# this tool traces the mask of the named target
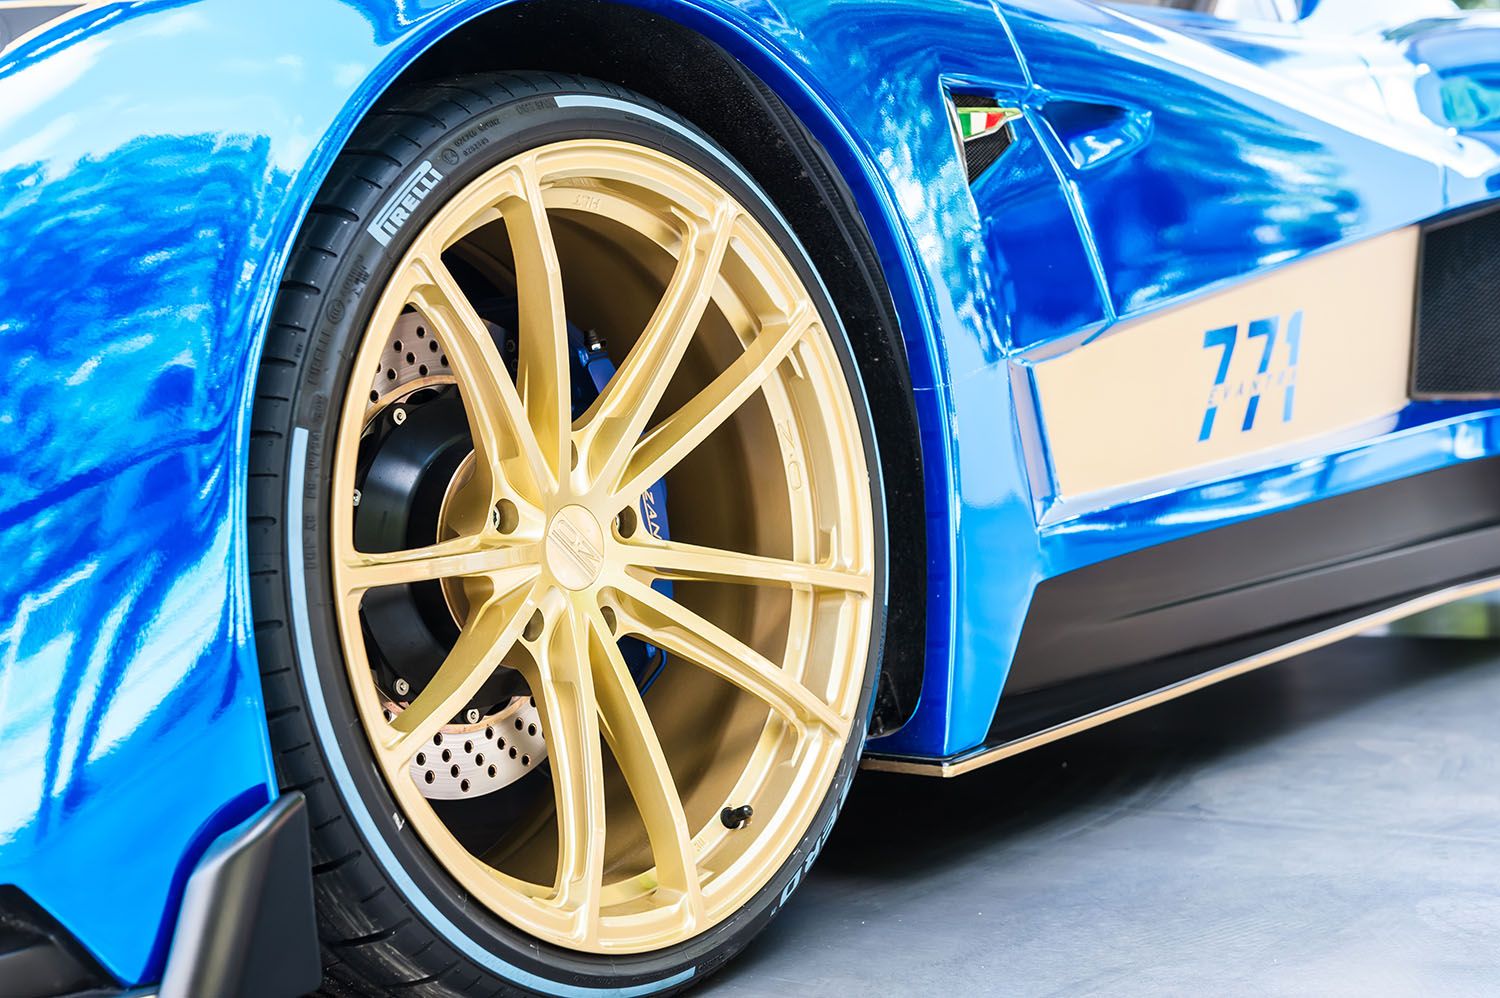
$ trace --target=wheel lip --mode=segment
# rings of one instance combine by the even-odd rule
[[[850,445],[857,439],[860,445],[847,451],[846,458],[855,461],[858,468],[856,487],[851,492],[862,508],[863,515],[856,514],[871,536],[862,545],[870,576],[870,590],[858,603],[855,625],[843,628],[855,645],[845,656],[848,669],[858,668],[858,663],[865,662],[864,668],[848,675],[841,685],[843,692],[834,697],[833,703],[843,700],[855,705],[863,699],[866,682],[852,680],[856,674],[864,681],[873,670],[870,652],[875,627],[884,614],[884,518],[883,497],[880,493],[878,458],[870,438],[868,404],[861,391],[855,388],[859,383],[846,352],[838,348],[838,338],[843,335],[828,324],[827,294],[820,284],[808,287],[805,253],[799,266],[797,255],[802,249],[793,242],[792,248],[795,252],[789,255],[767,231],[758,231],[759,241],[775,255],[787,278],[797,283],[803,301],[820,301],[824,307],[818,308],[819,322],[827,341],[820,349],[831,350],[831,358],[838,359],[830,373],[841,382],[832,389],[839,393],[840,410],[828,429],[831,434],[851,434]],[[735,893],[735,903],[723,906],[707,925],[699,925],[686,936],[662,941],[654,937],[636,945],[629,942],[592,951],[612,953],[633,952],[656,952],[700,935],[704,930],[729,918],[770,881],[774,880],[782,868],[791,858],[798,842],[810,831],[827,791],[831,786],[850,732],[846,727],[840,731],[840,738],[825,746],[816,754],[824,760],[816,768],[819,775],[813,780],[815,792],[798,810],[813,815],[807,822],[795,822],[790,827],[784,826],[782,847],[775,850],[775,858],[759,862],[760,875],[752,877],[752,885]],[[716,181],[702,173],[693,164],[642,146],[630,148],[624,143],[614,143],[633,153],[644,153],[667,159],[673,168],[692,176],[693,180],[723,193]],[[396,779],[389,788],[411,819],[413,808],[422,809],[426,803],[419,793]],[[429,848],[438,853],[440,862],[463,884],[465,879],[450,858],[441,855],[448,843],[432,841],[431,831],[413,818]],[[466,197],[477,182],[471,180],[456,194],[420,229],[414,228],[413,244],[420,240],[435,220],[443,215],[448,206]],[[355,390],[351,381],[344,419],[354,418],[355,409],[363,411],[363,403],[355,404],[366,393]],[[485,903],[508,921],[515,921],[514,912],[501,912],[489,897]],[[509,159],[486,171],[485,176],[498,175],[514,160]],[[856,731],[861,730],[865,719],[857,717],[845,724],[853,724]],[[333,528],[338,529],[339,518],[336,504]],[[750,224],[760,227],[751,214],[746,216]],[[758,198],[752,203],[765,208],[764,199]],[[780,383],[774,377],[767,381],[766,387]],[[475,863],[480,863],[465,852],[462,856]],[[725,193],[743,206],[743,199]],[[339,564],[336,558],[333,562],[336,576]],[[407,253],[396,271],[407,262]],[[359,337],[362,343],[368,332],[362,332]],[[535,156],[540,150],[531,150],[527,155]],[[350,633],[345,626],[346,646]],[[567,146],[568,142],[559,142],[556,146]],[[600,918],[600,927],[604,927],[604,918]],[[460,227],[468,222],[459,221]]]

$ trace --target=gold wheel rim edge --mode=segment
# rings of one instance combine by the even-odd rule
[[[352,509],[338,499],[351,482],[366,394],[357,375],[382,323],[400,311],[409,296],[394,283],[386,289],[360,342],[336,441],[333,493],[334,583],[341,640],[358,713],[388,786],[423,841],[449,872],[494,914],[537,937],[570,948],[596,952],[644,952],[682,941],[725,919],[770,880],[808,830],[832,783],[859,698],[872,615],[873,521],[861,441],[848,388],[830,344],[818,341],[825,354],[818,365],[835,401],[831,421],[842,438],[844,467],[819,469],[837,481],[842,503],[851,507],[849,522],[859,535],[855,560],[866,586],[843,596],[840,652],[847,661],[828,705],[840,724],[823,736],[801,738],[799,788],[784,801],[793,813],[775,822],[775,831],[737,869],[714,872],[705,888],[698,868],[700,898],[683,897],[642,914],[597,916],[592,926],[581,931],[576,920],[549,908],[534,886],[515,881],[465,851],[442,824],[405,770],[411,755],[394,761],[377,733],[384,725],[359,629],[357,601],[348,601],[350,566],[359,557],[352,544]],[[810,299],[790,264],[756,222],[710,180],[662,154],[622,143],[577,140],[545,146],[504,162],[461,190],[420,233],[397,267],[398,276],[425,254],[438,256],[501,199],[543,193],[554,179],[588,175],[603,161],[611,178],[647,179],[690,203],[695,196],[716,210],[734,212],[737,237],[775,254],[783,299],[811,308]],[[777,757],[787,736],[786,723],[773,711],[742,783],[755,783],[751,770]],[[559,463],[543,461],[558,481],[534,483],[533,510],[547,520],[547,489],[572,498]],[[531,578],[516,582],[521,607],[529,609],[540,602],[545,565]],[[604,581],[581,592],[615,590],[623,575],[607,572]],[[780,391],[780,375],[773,375],[754,393]],[[815,338],[801,333],[790,349],[817,353],[805,345]],[[808,565],[809,586],[825,584]],[[509,467],[521,465],[527,455],[509,455]],[[698,840],[713,829],[689,829]],[[821,327],[815,316],[804,332]],[[609,888],[598,883],[600,897]]]

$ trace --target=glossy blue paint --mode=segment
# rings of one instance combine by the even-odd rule
[[[51,820],[60,791],[22,752],[5,754],[6,823],[0,877],[30,891],[127,983],[157,975],[176,904],[172,889],[200,843],[244,817],[220,810],[250,789],[265,796],[273,789],[247,621],[243,494],[250,382],[277,274],[308,203],[341,144],[381,90],[426,47],[486,4],[271,3],[250,10],[226,1],[110,5],[60,24],[0,58],[0,140],[7,180],[3,238],[15,241],[5,270],[4,343],[12,352],[37,351],[6,388],[7,421],[45,437],[46,447],[16,433],[6,438],[18,456],[4,496],[3,550],[32,573],[8,577],[1,592],[14,639],[6,648],[7,740],[60,760],[73,795],[67,824]],[[964,29],[983,17],[995,46],[952,53],[951,61],[904,44],[895,31],[871,37],[865,59],[908,63],[874,104],[846,73],[841,94],[807,85],[800,73],[839,77],[807,39],[825,31],[851,36],[861,21],[838,9],[807,5],[797,16],[719,6],[672,8],[741,56],[779,89],[837,153],[866,202],[913,346],[913,369],[933,443],[929,459],[935,591],[947,593],[952,529],[946,426],[951,372],[982,366],[987,334],[975,327],[978,280],[933,282],[929,274],[982,273],[977,224],[940,104],[939,76],[1016,60],[987,3],[908,12],[958,45]],[[52,543],[47,560],[28,553],[58,521],[78,534]],[[947,239],[946,226],[968,210],[968,239]],[[951,654],[943,623],[933,628],[934,659]],[[167,805],[148,825],[139,820],[143,800]],[[74,754],[106,736],[110,753]],[[107,763],[117,759],[134,774],[125,781]],[[891,112],[926,105],[918,121]],[[838,108],[856,107],[864,120],[851,123]],[[82,712],[81,686],[100,706]],[[188,774],[181,759],[213,760]]]
[[[1382,39],[1380,57],[1370,59],[1383,88],[1395,94],[1416,92],[1416,111],[1440,128],[1452,131],[1457,141],[1472,153],[1465,169],[1448,168],[1449,200],[1457,205],[1500,194],[1500,160],[1492,154],[1500,152],[1500,12],[1475,12],[1464,18],[1428,19],[1389,31]]]
[[[1013,124],[1014,142],[997,164],[979,177],[972,192],[983,230],[987,281],[997,289],[998,299],[985,319],[993,337],[992,349],[995,359],[1003,357],[1014,343],[1044,342],[1102,327],[1110,315],[1088,248],[1077,233],[1074,206],[1059,184],[1056,162],[1037,129],[1048,129],[1047,123],[1029,115]]]
[[[271,299],[302,214],[352,128],[402,69],[444,34],[493,6],[488,0],[268,0],[253,7],[227,0],[106,4],[0,55],[0,347],[9,375],[0,397],[0,556],[8,566],[0,596],[0,879],[28,890],[128,984],[158,975],[182,880],[205,844],[275,792],[250,631],[244,513],[248,399]],[[827,148],[871,229],[908,344],[922,433],[928,523],[930,588],[927,678],[916,718],[880,748],[940,757],[975,745],[989,723],[1034,585],[1042,578],[1155,543],[1500,450],[1500,414],[1482,407],[1414,403],[1379,437],[1170,493],[1048,519],[1044,443],[1027,422],[1026,363],[1111,332],[1113,325],[1277,265],[1490,197],[1500,190],[1500,149],[1487,108],[1495,78],[1494,21],[1454,20],[1356,39],[1316,37],[1296,25],[1238,25],[1210,19],[1110,11],[1079,0],[848,0],[637,0],[711,38],[768,82]],[[997,95],[1025,106],[1014,148],[974,188],[967,183],[943,108],[944,89]]]
[[[1456,128],[1460,133],[1493,142],[1500,129],[1500,12],[1466,19],[1430,20],[1392,34],[1392,41],[1415,67],[1426,67],[1428,71],[1418,73],[1417,96],[1422,112],[1441,126]]]
[[[1331,246],[1417,221],[1442,205],[1443,171],[1432,157],[1448,154],[1447,143],[1434,141],[1419,157],[1394,131],[1376,96],[1373,82],[1357,54],[1309,56],[1294,28],[1227,36],[1222,22],[1212,18],[1159,18],[1171,27],[1071,0],[1005,4],[1032,76],[1047,85],[1031,98],[1045,116],[1058,100],[1116,107],[1151,118],[1151,135],[1121,158],[1094,166],[1060,157],[1090,225],[1117,315],[1137,315],[1261,269]],[[1363,85],[1325,88],[1322,80],[1351,78]]]

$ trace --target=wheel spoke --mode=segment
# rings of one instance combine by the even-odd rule
[[[372,588],[430,580],[487,575],[504,576],[497,586],[512,582],[511,590],[538,574],[539,546],[534,542],[501,547],[486,543],[481,535],[468,535],[439,542],[429,546],[386,553],[353,553],[346,555],[341,578],[341,589],[344,595],[356,595]]]
[[[842,738],[846,727],[844,720],[828,705],[787,672],[716,625],[645,584],[627,576],[617,580],[617,592],[625,604],[631,630],[650,643],[699,665],[758,698],[801,730],[820,727]]]
[[[518,195],[500,202],[515,260],[518,303],[518,385],[522,403],[544,461],[559,483],[568,471],[571,421],[571,389],[563,290],[557,251],[534,164],[528,160],[518,166]]]
[[[640,438],[697,328],[711,297],[738,216],[725,210],[707,225],[690,223],[683,240],[683,253],[671,280],[647,326],[588,414],[579,441],[581,451],[589,456],[591,478],[613,485],[630,454],[631,445]]]
[[[812,325],[815,316],[810,307],[804,307],[787,321],[764,327],[741,355],[693,398],[651,430],[636,446],[627,463],[618,495],[633,499],[661,477],[729,418],[764,383]]]
[[[519,579],[506,590],[497,585],[494,595],[474,612],[464,626],[457,641],[432,679],[413,702],[391,721],[392,732],[382,743],[389,773],[396,773],[405,768],[411,758],[473,697],[496,670],[515,643],[534,606],[532,596],[512,598],[525,581]]]
[[[586,945],[597,939],[605,838],[605,810],[600,732],[584,623],[564,605],[555,624],[536,647],[536,667],[523,669],[535,696],[546,736],[556,806],[559,841],[557,877],[550,905],[569,917],[575,941]]]
[[[632,542],[623,546],[627,564],[645,569],[660,578],[680,580],[718,581],[754,585],[781,584],[796,588],[850,591],[868,597],[872,591],[872,580],[868,574],[847,569],[816,565],[687,544],[675,541]]]
[[[654,728],[632,676],[599,610],[591,608],[589,619],[595,684],[603,734],[622,772],[642,817],[655,859],[659,889],[679,895],[685,904],[685,913],[695,924],[703,918],[704,908],[697,863],[679,793]]]
[[[507,481],[528,486],[522,490],[527,500],[538,501],[540,485],[546,480],[546,465],[525,413],[515,384],[511,381],[491,334],[435,250],[430,249],[413,258],[413,285],[410,300],[435,328],[460,389],[471,437],[481,458],[478,468],[498,467]]]

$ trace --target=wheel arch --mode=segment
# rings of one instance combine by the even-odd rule
[[[805,85],[755,41],[723,25],[745,48],[733,54],[709,36],[665,14],[601,0],[516,0],[486,9],[437,37],[389,81],[384,91],[468,73],[502,70],[536,70],[577,73],[620,85],[663,103],[694,123],[738,160],[793,223],[836,304],[850,336],[872,406],[881,453],[889,529],[890,586],[884,663],[869,737],[893,733],[913,715],[923,685],[928,646],[928,583],[947,547],[932,551],[926,477],[945,472],[924,466],[923,441],[943,440],[940,412],[920,414],[913,385],[936,383],[938,359],[926,335],[912,266],[883,264],[879,243],[907,257],[902,229],[881,206],[887,201],[864,170],[841,169],[838,162],[865,161],[838,121],[823,108],[820,120],[794,112],[781,94],[806,93]],[[760,53],[760,77],[737,57]],[[684,5],[674,13],[706,19],[702,11]],[[669,65],[656,56],[671,51]]]

